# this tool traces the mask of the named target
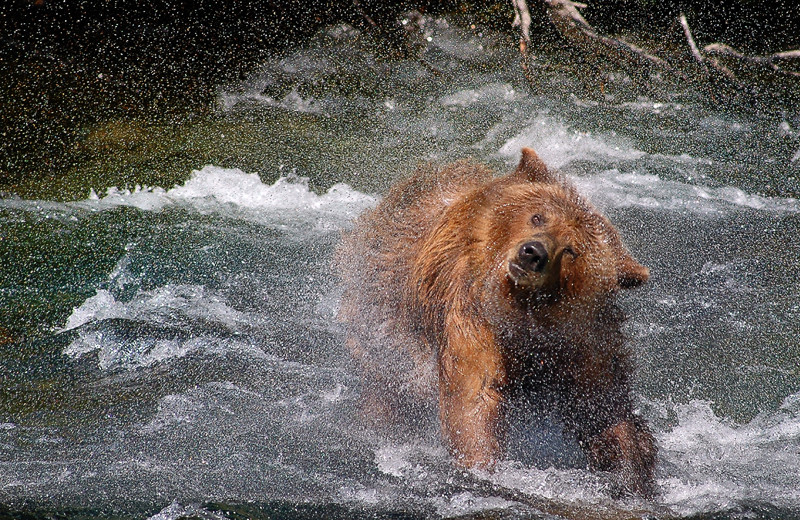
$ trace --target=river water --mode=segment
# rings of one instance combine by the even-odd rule
[[[586,86],[555,66],[536,94],[523,82],[513,48],[491,35],[462,29],[442,18],[426,20],[424,60],[388,61],[354,31],[342,26],[325,31],[306,48],[277,56],[240,84],[220,86],[219,104],[201,128],[220,160],[180,171],[174,185],[98,186],[87,180],[77,200],[0,199],[0,343],[0,514],[73,517],[176,518],[623,518],[627,517],[800,518],[800,200],[800,118],[789,113],[764,115],[710,109],[697,99],[678,93],[655,100],[627,96],[623,78],[602,95],[570,95]],[[330,259],[340,235],[360,212],[375,205],[390,184],[422,162],[474,157],[506,172],[516,163],[520,146],[533,146],[550,165],[561,169],[618,226],[631,251],[653,272],[649,284],[622,297],[636,363],[635,394],[642,414],[652,423],[660,448],[655,502],[614,498],[608,477],[587,472],[553,424],[538,425],[523,433],[519,449],[493,473],[457,471],[435,434],[381,434],[361,424],[355,412],[361,384],[347,357],[336,316],[340,294]],[[198,162],[209,155],[184,146],[181,153]],[[82,186],[79,166],[70,182]]]

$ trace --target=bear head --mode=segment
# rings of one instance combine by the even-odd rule
[[[533,150],[524,147],[519,165],[513,173],[499,180],[486,196],[488,232],[484,236],[493,237],[487,249],[492,252],[493,272],[500,277],[499,283],[513,299],[521,302],[542,304],[563,302],[590,304],[613,296],[621,289],[636,287],[648,281],[649,270],[634,259],[624,246],[616,229],[609,221],[578,194],[574,187],[556,173],[548,169]]]

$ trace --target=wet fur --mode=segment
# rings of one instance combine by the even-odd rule
[[[360,218],[353,232],[346,236],[336,256],[345,288],[339,317],[346,323],[348,347],[367,377],[367,395],[379,417],[394,421],[417,402],[437,402],[443,439],[460,465],[468,467],[491,467],[504,454],[505,418],[512,402],[534,395],[547,395],[542,404],[556,411],[567,431],[576,437],[593,469],[615,471],[627,489],[645,495],[652,494],[656,447],[646,424],[634,414],[628,385],[632,367],[620,328],[625,317],[614,302],[618,290],[644,284],[650,273],[626,251],[614,226],[581,197],[572,185],[547,168],[533,151],[525,148],[517,170],[497,179],[486,166],[464,161],[441,168],[420,169],[413,177],[395,186],[377,207]],[[545,245],[550,254],[545,270],[519,274],[508,266],[519,258],[519,245],[532,240]]]

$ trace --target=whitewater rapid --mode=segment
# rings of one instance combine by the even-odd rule
[[[776,411],[766,412],[741,425],[714,414],[713,403],[695,398],[683,403],[651,402],[648,408],[669,419],[670,426],[655,432],[661,449],[658,476],[659,504],[683,516],[729,509],[742,501],[769,502],[786,509],[800,507],[800,482],[794,469],[800,466],[800,394],[792,394]],[[199,285],[170,283],[118,298],[114,293],[130,281],[125,272],[129,258],[124,255],[104,286],[73,311],[60,330],[78,332],[63,353],[76,359],[94,352],[101,371],[142,370],[199,352],[206,356],[238,355],[270,362],[276,369],[300,374],[316,368],[296,366],[266,352],[246,337],[276,317],[255,309],[239,311],[227,302],[225,291]],[[60,205],[59,211],[110,211],[123,205],[147,212],[163,212],[175,207],[193,213],[246,222],[278,231],[282,241],[312,241],[319,235],[339,235],[361,212],[375,205],[381,195],[358,191],[343,183],[318,193],[309,188],[307,180],[294,175],[280,176],[272,183],[261,182],[259,175],[208,165],[192,173],[186,183],[166,189],[145,187],[132,190],[109,188],[103,197],[93,193],[86,200]],[[661,179],[653,175],[621,174],[612,169],[583,177],[570,178],[593,202],[610,211],[634,207],[670,215],[696,214],[697,218],[728,219],[749,211],[777,214],[798,212],[797,200],[756,196],[731,187],[706,187]],[[480,477],[501,486],[544,499],[577,504],[602,503],[611,508],[606,481],[579,468],[532,468],[509,460],[497,473]],[[437,465],[446,464],[447,454],[439,445],[419,441],[409,444],[382,443],[374,448],[374,471],[402,481],[401,488],[429,484]],[[109,320],[136,320],[158,325],[181,326],[188,323],[199,330],[223,328],[232,336],[224,339],[205,336],[152,339],[134,342],[92,325]],[[149,433],[181,423],[191,423],[203,407],[203,389],[162,397],[157,414],[140,427]],[[317,406],[331,407],[353,400],[353,381],[342,378],[331,387],[314,392],[315,404],[289,399],[284,417],[301,425],[320,419],[311,409]],[[452,516],[519,506],[505,496],[485,497],[466,490],[454,495],[429,499],[440,516]],[[403,502],[398,492],[343,483],[331,500],[373,505]],[[312,307],[320,320],[334,322],[339,295],[335,288],[318,296]],[[589,139],[583,154],[603,153],[616,149],[611,145]],[[569,164],[570,157],[553,158],[559,152],[544,147],[543,155],[558,164]],[[242,393],[241,387],[227,381],[218,391]],[[499,150],[498,155],[513,163],[512,145]],[[625,159],[640,159],[643,152],[627,151]],[[733,281],[737,273],[719,265]],[[514,137],[513,147],[527,141]],[[633,329],[647,326],[643,323],[635,323]]]

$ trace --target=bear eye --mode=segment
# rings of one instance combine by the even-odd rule
[[[545,221],[544,217],[540,214],[533,214],[530,220],[531,224],[535,227],[541,226]]]

